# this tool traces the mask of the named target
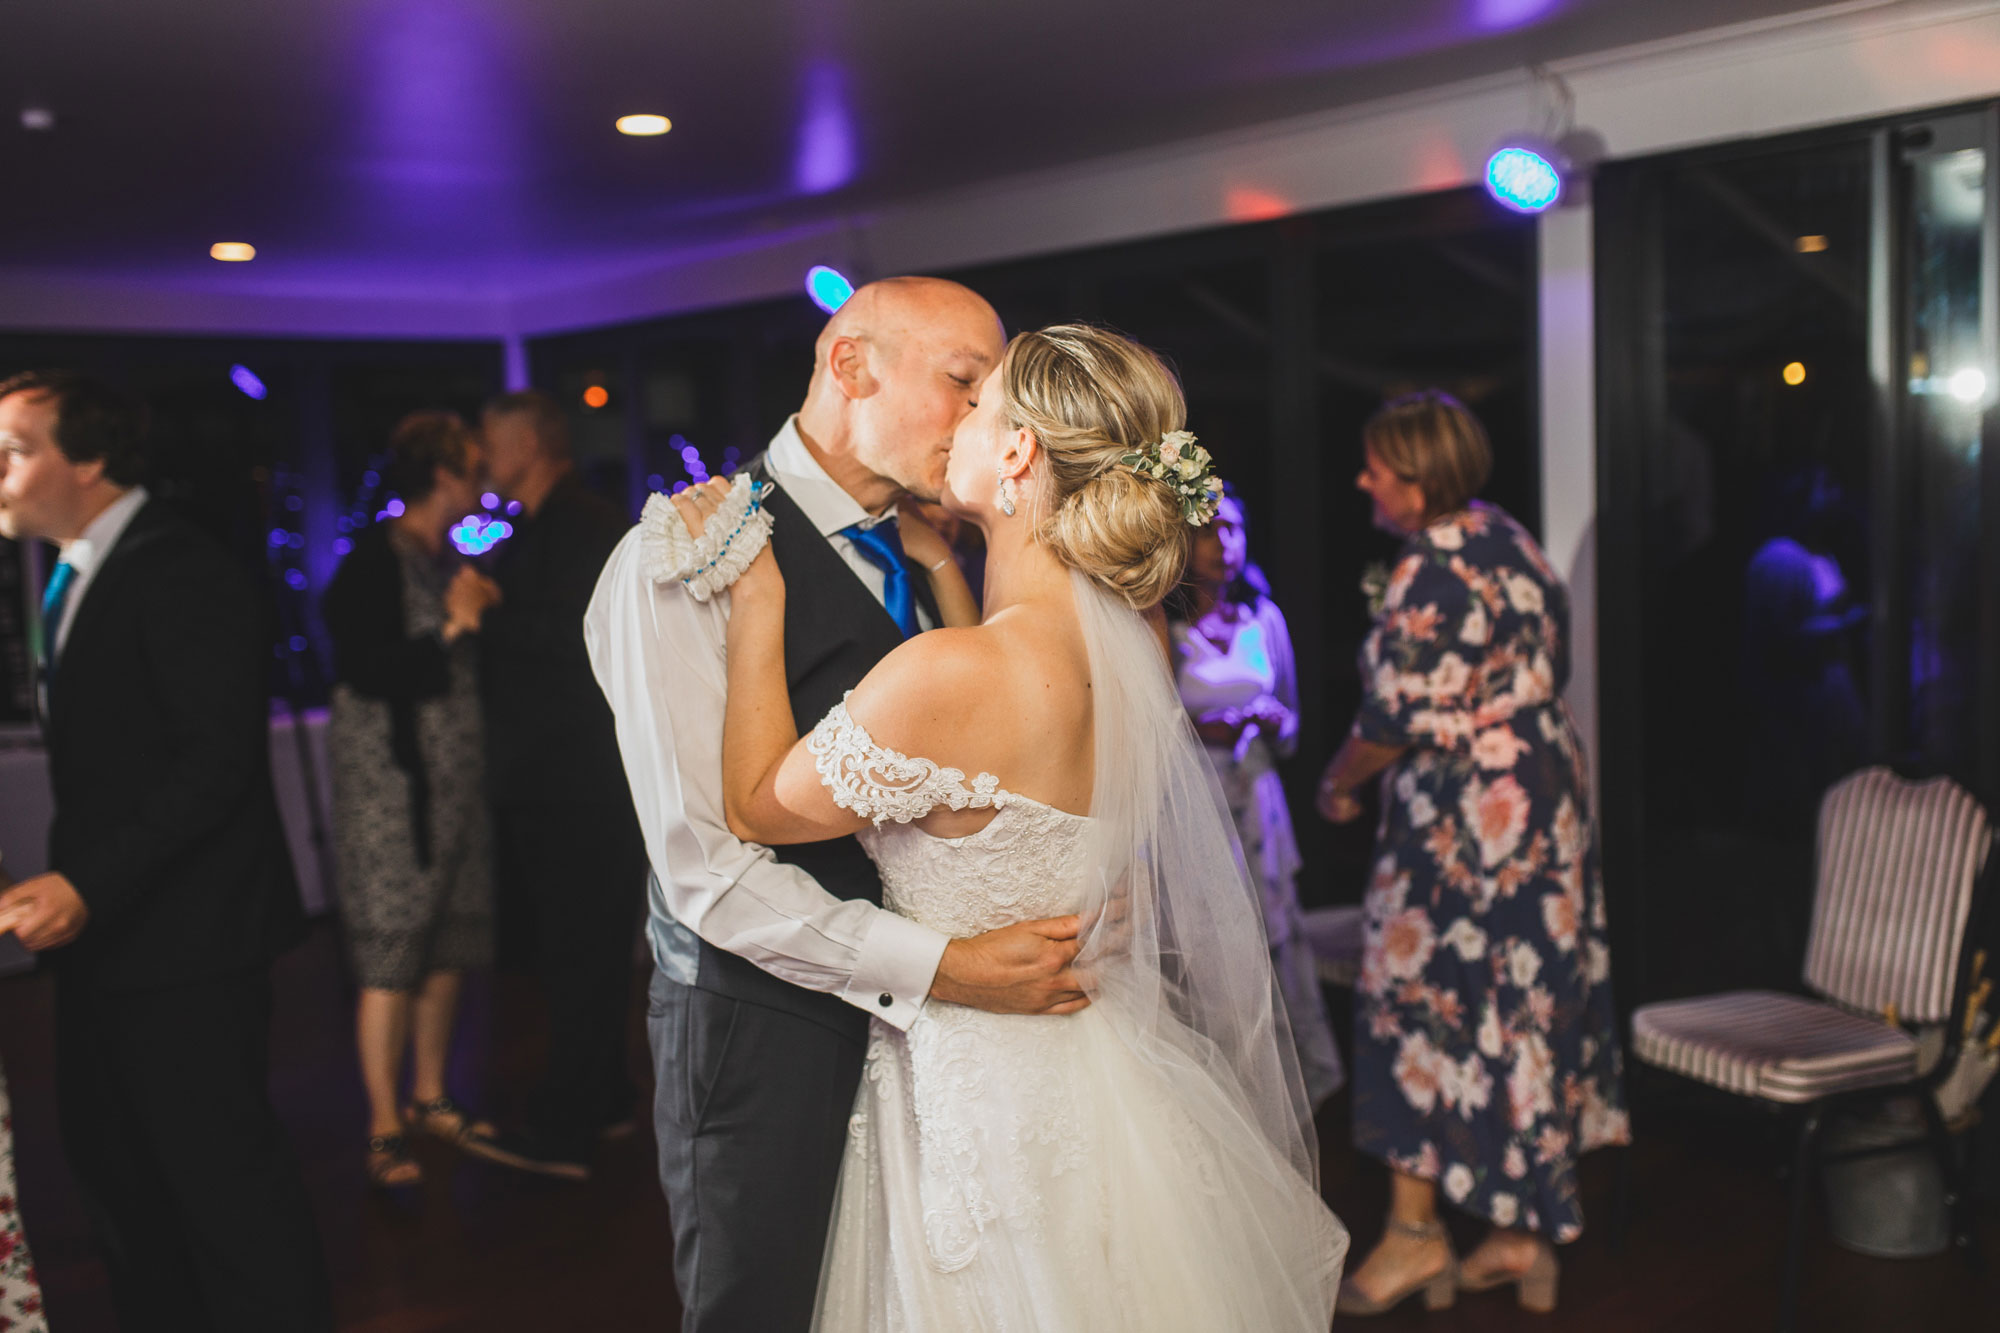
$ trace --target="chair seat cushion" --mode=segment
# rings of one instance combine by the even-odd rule
[[[1648,1064],[1739,1094],[1785,1104],[1807,1103],[1841,1091],[1892,1084],[1916,1076],[1915,1039],[1901,1029],[1808,998],[1754,989],[1644,1005],[1633,1014],[1633,1053]]]
[[[1315,959],[1320,980],[1328,985],[1352,986],[1358,974],[1363,946],[1362,909],[1358,906],[1334,906],[1311,909],[1303,913],[1305,934]]]

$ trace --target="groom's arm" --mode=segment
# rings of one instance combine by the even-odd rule
[[[935,931],[864,901],[839,900],[801,870],[730,834],[723,814],[720,763],[725,694],[723,646],[727,619],[722,600],[699,603],[676,587],[662,587],[643,576],[636,531],[617,548],[602,574],[583,626],[594,671],[615,716],[619,746],[652,863],[673,916],[701,938],[803,988],[831,993],[898,1027],[908,1027],[930,993],[949,939]]]

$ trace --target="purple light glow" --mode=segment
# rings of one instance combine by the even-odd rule
[[[365,186],[351,202],[367,210],[361,220],[374,233],[432,236],[515,214],[522,181],[520,91],[507,33],[495,8],[472,0],[397,0],[366,6],[359,55],[360,76],[352,81],[362,101],[355,169]]]
[[[1544,15],[1554,6],[1555,0],[1475,0],[1472,6],[1474,23],[1478,26],[1490,30],[1504,30],[1524,25]]]
[[[241,364],[231,365],[229,374],[232,382],[241,392],[254,400],[264,400],[267,395],[267,388],[258,376],[247,367]]]
[[[803,108],[794,167],[794,183],[802,193],[817,194],[837,189],[851,181],[856,171],[856,137],[847,94],[845,71],[832,60],[815,60],[805,70]]]

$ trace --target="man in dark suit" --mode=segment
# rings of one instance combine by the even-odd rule
[[[646,852],[625,780],[610,710],[592,674],[580,627],[605,561],[631,525],[615,506],[585,489],[572,460],[566,420],[554,399],[533,390],[507,394],[487,405],[481,424],[494,489],[520,505],[513,535],[498,548],[492,570],[502,596],[483,621],[481,639],[488,786],[494,806],[497,882],[504,953],[533,960],[548,1015],[548,1052],[525,1126],[466,1148],[503,1164],[559,1178],[585,1178],[598,1136],[634,1129],[635,1090],[627,1071],[627,1033],[636,940],[647,875]]]
[[[268,770],[266,651],[250,586],[215,544],[144,491],[143,412],[119,392],[73,372],[33,372],[0,383],[0,536],[55,542],[63,552],[44,595],[43,700],[56,807],[48,872],[0,894],[0,925],[54,964],[57,994],[57,1082],[66,1152],[109,1267],[120,1322],[129,1332],[330,1330],[328,1276],[302,1181],[267,1095],[271,958],[305,928]]]

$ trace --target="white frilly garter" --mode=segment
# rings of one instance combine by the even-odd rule
[[[649,496],[640,519],[643,574],[657,583],[678,580],[697,601],[705,602],[734,583],[769,541],[774,519],[762,503],[770,484],[758,484],[746,473],[739,473],[699,537],[691,535],[682,516],[664,492]]]

